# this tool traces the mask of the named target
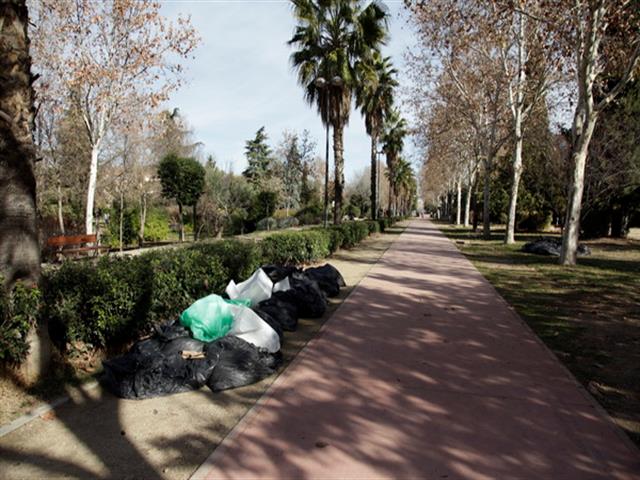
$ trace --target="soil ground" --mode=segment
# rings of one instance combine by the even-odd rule
[[[507,246],[502,243],[504,230],[496,229],[488,241],[468,229],[440,223],[439,227],[475,265],[582,384],[592,394],[633,441],[640,446],[640,240],[603,238],[584,242],[593,251],[589,257],[579,257],[577,266],[565,267],[558,265],[557,258],[534,255],[519,251],[525,242],[537,238],[540,234],[526,234],[517,236],[517,244]]]
[[[142,401],[124,400],[114,397],[97,386],[91,388],[72,386],[65,388],[72,400],[0,439],[0,477],[8,479],[49,477],[156,478],[161,471],[164,478],[181,479],[188,478],[262,395],[275,379],[275,375],[256,384],[215,394],[205,388],[198,391]],[[366,240],[355,249],[338,251],[328,261],[342,273],[348,285],[331,304],[325,316],[318,320],[301,319],[296,332],[286,334],[283,346],[284,363],[281,372],[303,346],[308,342],[395,240],[403,228],[398,228]],[[3,423],[30,409],[41,401],[42,394],[31,395],[7,381],[0,385]]]

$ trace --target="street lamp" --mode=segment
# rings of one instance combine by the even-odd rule
[[[327,90],[325,97],[325,119],[326,123],[325,128],[325,174],[324,197],[324,205],[323,220],[324,228],[328,228],[328,211],[329,195],[328,191],[329,175],[329,105],[329,88],[332,87],[341,88],[343,84],[343,79],[339,76],[334,76],[329,83],[324,77],[316,77],[314,84],[320,90]]]

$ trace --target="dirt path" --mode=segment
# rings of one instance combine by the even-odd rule
[[[464,479],[640,479],[640,452],[627,438],[474,267],[434,225],[427,221],[415,221],[382,257],[316,337],[277,380],[263,398],[195,474],[196,479],[282,478],[301,479],[387,478]]]
[[[207,389],[155,399],[136,401],[118,399],[98,388],[72,391],[72,400],[0,439],[0,479],[49,478],[156,478],[183,479],[188,478],[269,387],[276,377],[271,377],[257,384],[214,394]],[[300,320],[298,332],[286,334],[283,351],[287,364],[295,355],[316,333],[324,321],[333,313],[397,237],[397,233],[389,233],[365,240],[359,247],[350,251],[340,251],[329,261],[341,271],[348,285],[337,299],[332,300],[329,310],[322,320]]]

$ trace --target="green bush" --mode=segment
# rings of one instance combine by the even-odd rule
[[[154,324],[174,319],[186,308],[196,300],[211,293],[221,293],[231,278],[244,279],[260,265],[259,249],[255,245],[232,241],[196,245],[192,247],[155,252],[135,257],[104,257],[94,265],[86,262],[67,262],[58,270],[48,275],[43,283],[45,306],[44,314],[49,318],[53,339],[60,346],[79,341],[98,347],[125,343],[150,330]]]
[[[156,242],[166,240],[170,234],[170,219],[165,209],[161,208],[154,208],[147,211],[145,222],[144,241]],[[138,219],[136,224],[138,230],[140,221],[138,215]]]
[[[381,231],[379,222],[374,220],[367,220],[366,222],[369,232],[369,234],[373,234],[380,233],[380,231]]]
[[[341,232],[343,237],[341,247],[351,248],[359,243],[369,235],[369,228],[367,222],[357,221],[350,222],[346,222],[342,224],[334,226],[332,228]]]
[[[256,230],[261,231],[267,231],[274,230],[278,229],[278,222],[275,218],[271,217],[267,217],[260,220],[256,223]]]
[[[29,350],[27,339],[30,329],[36,322],[41,296],[40,289],[18,282],[9,293],[3,289],[0,293],[0,364],[18,364],[26,358]],[[0,276],[0,286],[4,282]]]
[[[323,217],[323,210],[321,206],[316,204],[312,204],[305,207],[301,209],[297,212],[295,216],[298,220],[301,225],[313,225],[317,224],[322,223]]]
[[[261,243],[264,259],[266,263],[289,265],[293,265],[305,263],[309,261],[308,257],[309,255],[305,235],[309,232],[282,232],[271,235],[264,239]]]
[[[230,240],[199,243],[193,246],[152,252],[133,257],[102,257],[96,261],[66,262],[56,269],[44,273],[39,291],[18,285],[11,295],[0,296],[0,362],[19,362],[27,353],[26,336],[38,312],[49,320],[51,337],[62,350],[71,347],[96,348],[119,347],[149,332],[155,324],[172,320],[197,299],[212,293],[222,293],[229,280],[243,281],[262,264],[271,263],[297,265],[318,261],[341,247],[352,247],[368,236],[369,232],[376,231],[376,222],[355,221],[332,227],[274,233],[258,243]]]

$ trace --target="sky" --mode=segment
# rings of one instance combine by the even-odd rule
[[[265,126],[271,147],[276,147],[285,130],[301,132],[305,128],[318,143],[317,154],[323,158],[325,132],[317,112],[304,101],[302,88],[297,84],[296,75],[288,62],[292,50],[287,44],[293,33],[295,26],[289,1],[281,0],[163,0],[162,13],[171,20],[188,14],[203,40],[193,58],[184,62],[187,80],[182,88],[173,94],[166,105],[167,109],[179,108],[181,114],[194,131],[194,139],[203,143],[204,155],[213,154],[219,166],[240,173],[245,168],[244,145],[261,126]],[[358,111],[352,110],[349,125],[344,132],[345,174],[347,181],[353,179],[370,161],[370,139],[365,130],[363,119]],[[391,56],[402,86],[408,81],[404,73],[403,52],[414,42],[411,30],[404,19],[401,0],[385,0],[391,15],[389,26],[390,37],[382,53]],[[406,153],[411,156],[410,147]]]

